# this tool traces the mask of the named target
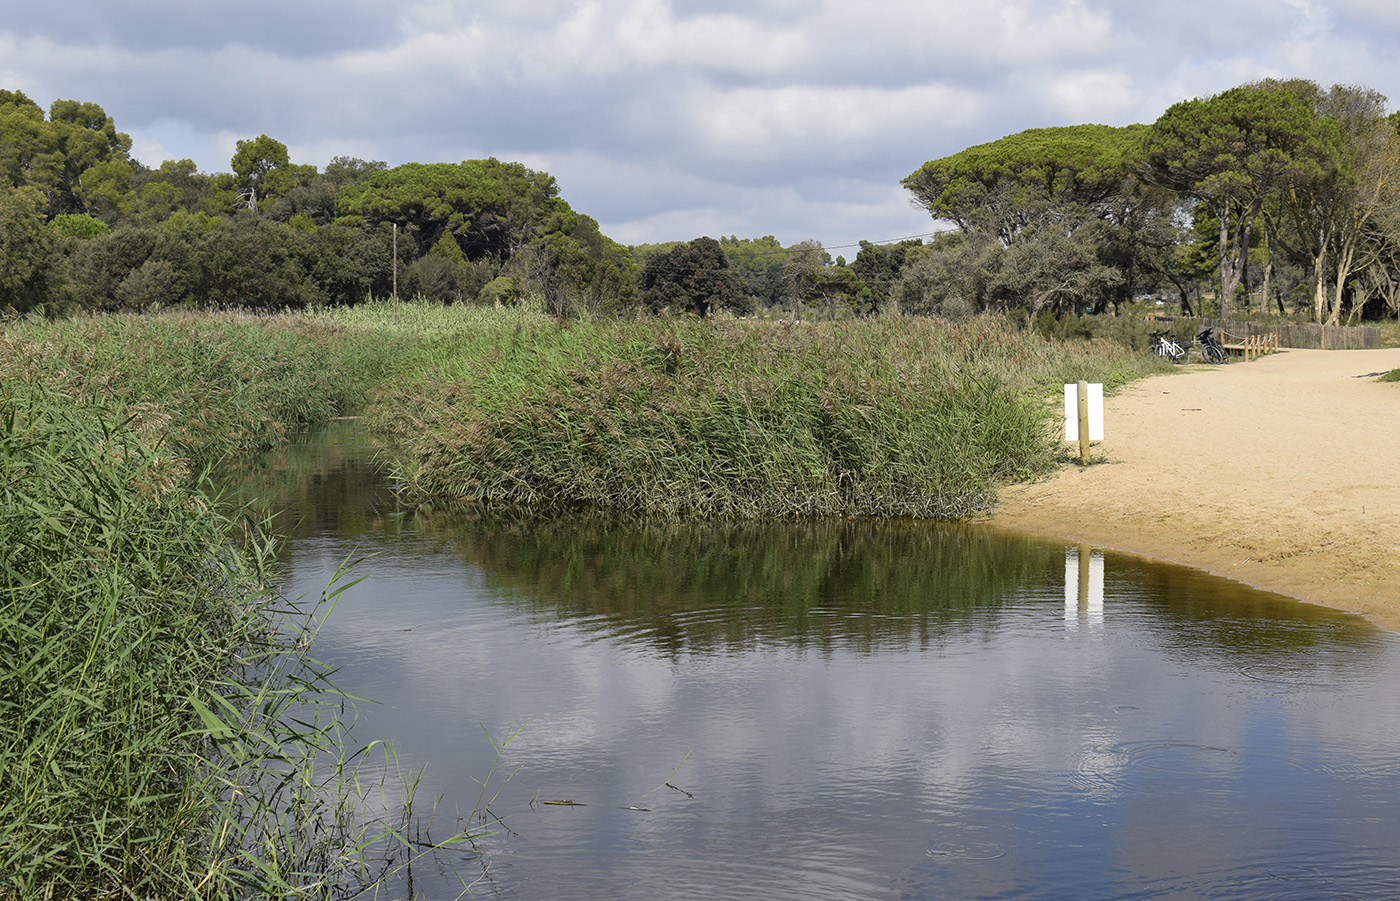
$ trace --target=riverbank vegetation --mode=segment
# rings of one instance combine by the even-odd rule
[[[347,703],[309,652],[320,603],[285,600],[272,590],[271,547],[242,511],[225,509],[198,471],[201,464],[279,441],[282,430],[362,402],[384,369],[354,331],[310,320],[178,316],[98,317],[59,323],[9,323],[0,337],[0,557],[7,585],[0,606],[0,898],[175,898],[324,897],[378,881],[413,854],[396,836],[412,813],[412,794],[380,784],[385,748],[354,745],[345,731]],[[389,813],[365,816],[367,801]]]
[[[306,655],[314,630],[310,613],[268,591],[268,546],[215,504],[205,485],[191,478],[159,447],[158,425],[109,408],[82,405],[44,385],[8,379],[0,399],[0,474],[6,489],[0,509],[0,548],[7,589],[0,597],[0,884],[0,899],[330,897],[347,887],[371,884],[404,853],[397,841],[384,841],[393,825],[361,816],[372,783],[359,783],[361,755],[347,752],[342,718],[345,700],[329,685],[326,669]]]
[[[404,486],[413,500],[551,509],[590,507],[642,515],[687,516],[901,515],[949,518],[986,510],[1000,485],[1042,472],[1056,453],[1046,408],[1060,381],[1086,378],[1119,384],[1154,364],[1128,346],[1137,336],[1124,329],[1122,339],[1047,338],[1027,324],[985,317],[961,321],[900,317],[803,324],[680,317],[558,320],[537,310],[378,303],[301,315],[191,314],[81,316],[55,322],[27,319],[4,330],[7,376],[47,384],[81,403],[111,405],[160,436],[161,454],[185,476],[212,462],[274,446],[288,427],[314,426],[334,416],[364,412],[379,430]]]
[[[54,321],[31,318],[6,324],[0,334],[0,375],[8,382],[41,383],[70,397],[76,405],[109,407],[135,419],[158,439],[161,452],[191,470],[276,446],[288,427],[313,426],[366,404],[372,390],[399,364],[409,362],[410,346],[402,336],[346,327],[328,318],[172,311],[154,316],[132,314],[82,315]]]
[[[454,342],[433,364],[386,385],[375,415],[410,494],[425,501],[546,510],[593,508],[651,517],[905,516],[954,519],[989,509],[1001,485],[1043,473],[1056,455],[1045,402],[1059,380],[1086,377],[1120,383],[1148,362],[1122,344],[1052,341],[1001,320],[946,321],[900,317],[800,325],[732,320],[709,322],[688,318],[563,322],[509,316],[483,319],[483,328]]]

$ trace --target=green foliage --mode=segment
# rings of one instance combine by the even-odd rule
[[[69,263],[74,289],[89,310],[147,309],[152,305],[192,304],[269,310],[364,302],[372,293],[389,293],[391,235],[385,230],[377,234],[339,224],[308,228],[261,218],[248,213],[232,219],[180,212],[154,228],[129,226],[82,243],[71,251]]]
[[[1326,141],[1335,144],[1335,156],[1325,160],[1317,175],[1291,183],[1287,191],[1276,194],[1261,209],[1271,247],[1281,248],[1296,261],[1310,263],[1314,322],[1337,324],[1345,302],[1348,282],[1355,286],[1389,282],[1390,276],[1377,277],[1376,269],[1387,270],[1400,229],[1396,228],[1400,199],[1400,137],[1385,116],[1387,101],[1381,93],[1349,85],[1335,85],[1326,90],[1311,81],[1261,82],[1261,88],[1293,92],[1313,107]],[[1366,304],[1364,300],[1351,306],[1355,314]],[[1353,279],[1369,268],[1368,277]]]
[[[336,195],[336,211],[338,216],[356,216],[369,223],[398,222],[416,242],[420,257],[447,234],[453,235],[469,260],[492,256],[503,260],[529,241],[559,192],[553,177],[529,169],[518,163],[503,163],[493,158],[452,164],[408,164],[370,174],[366,179],[342,187]]]
[[[1147,350],[1151,343],[1151,333],[1155,326],[1151,320],[1142,316],[1069,316],[1057,317],[1048,311],[1043,311],[1031,318],[1031,326],[1036,333],[1048,339],[1059,340],[1085,339],[1110,342],[1138,350]]]
[[[56,282],[51,236],[45,227],[43,214],[44,198],[36,188],[0,188],[0,309],[8,308],[23,312],[39,307],[52,299],[51,294]]]
[[[196,165],[191,159],[177,161],[165,161],[154,171],[141,166],[134,167],[131,185],[133,194],[128,203],[129,211],[128,220],[134,220],[134,224],[154,225],[178,213],[208,213],[207,207],[212,201],[212,178],[197,172]]]
[[[243,215],[205,235],[199,258],[199,297],[203,303],[216,308],[242,308],[271,310],[294,309],[324,302],[324,298],[301,275],[300,259],[296,253],[296,232],[281,223],[269,222],[251,215]]]
[[[305,234],[297,249],[300,269],[314,287],[314,295],[318,301],[334,305],[351,305],[366,302],[371,296],[389,296],[392,288],[392,234],[389,226],[381,226],[377,231],[337,223],[319,227]]]
[[[454,263],[466,263],[466,258],[455,238],[449,234],[444,234],[430,250],[427,256],[435,256]]]
[[[112,222],[121,213],[130,185],[132,170],[129,158],[131,138],[116,131],[114,121],[96,104],[63,99],[53,102],[47,122],[40,107],[20,92],[0,91],[0,181],[14,187],[30,186],[44,192],[47,214],[90,213]]]
[[[387,170],[387,164],[382,161],[369,161],[346,156],[335,156],[326,166],[323,177],[337,188],[362,181],[372,174]]]
[[[719,242],[712,238],[703,237],[673,247],[648,259],[641,273],[642,302],[655,313],[664,310],[683,311],[704,317],[714,310],[723,309],[741,313],[748,311],[749,297],[741,278],[729,268],[728,260]]]
[[[284,144],[264,134],[255,139],[236,141],[236,149],[231,164],[237,187],[249,207],[255,209],[262,200],[285,194],[293,185],[294,181],[287,149]]]
[[[637,269],[630,252],[601,233],[596,219],[574,212],[561,201],[556,201],[551,212],[538,229],[539,235],[507,264],[507,270],[519,280],[524,291],[538,294],[545,299],[547,309],[554,315],[569,315],[585,311],[592,313],[614,313],[632,308],[635,300]]]
[[[317,424],[358,409],[367,402],[370,391],[412,357],[403,337],[317,319],[226,314],[162,313],[158,315],[83,316],[51,323],[11,323],[6,329],[0,372],[8,380],[41,381],[62,391],[80,405],[109,404],[162,424],[165,454],[205,463],[276,446],[287,429]]]
[[[907,313],[934,314],[958,318],[989,310],[1005,312],[1020,311],[1033,316],[1045,310],[1059,316],[1069,312],[1101,311],[1122,300],[1126,281],[1123,269],[1104,259],[1105,251],[1113,242],[1100,233],[1113,227],[1095,219],[1070,232],[1040,224],[1025,232],[1025,238],[1008,247],[982,235],[942,234],[905,271],[894,292],[901,310]]]
[[[918,257],[905,267],[893,292],[901,313],[918,315],[939,315],[960,320],[994,305],[992,283],[998,273],[1004,247],[983,236],[969,236],[961,232],[947,232],[937,236]]]
[[[810,305],[817,305],[832,315],[838,316],[848,311],[857,315],[870,315],[878,312],[878,303],[874,294],[849,267],[840,264],[815,270],[805,281],[802,291],[803,300]]]
[[[357,303],[392,292],[396,262],[400,289],[447,301],[473,299],[498,275],[515,280],[515,294],[558,317],[625,313],[641,307],[748,312],[756,306],[827,318],[878,313],[894,300],[903,311],[962,316],[988,311],[1104,312],[1170,283],[1187,309],[1212,270],[1221,288],[1223,314],[1265,275],[1272,299],[1311,278],[1316,315],[1395,311],[1400,279],[1400,139],[1378,93],[1349,85],[1327,89],[1298,79],[1263,81],[1172,107],[1153,126],[1035,128],[925,163],[903,183],[936,218],[956,224],[964,242],[862,244],[852,264],[831,260],[815,241],[782,248],[773,237],[719,241],[726,263],[691,266],[693,287],[662,276],[661,255],[686,256],[685,242],[624,248],[604,236],[595,220],[569,208],[551,175],[497,159],[398,166],[340,156],[322,172],[290,161],[285,145],[266,135],[238,142],[229,173],[200,174],[190,160],[166,161],[154,170],[130,159],[130,140],[98,104],[60,99],[46,111],[19,91],[0,90],[0,188],[35,188],[56,237],[79,229],[86,239],[33,244],[22,229],[0,238],[9,266],[0,277],[12,308],[113,310],[181,304],[281,309]],[[395,224],[402,232],[397,262],[388,257]],[[100,220],[115,232],[104,236],[96,227],[71,215]],[[1210,248],[1194,240],[1205,227],[1214,229]],[[1260,243],[1255,223],[1263,216],[1269,240]],[[174,223],[159,240],[145,230]]]
[[[330,682],[328,669],[307,656],[315,613],[268,591],[270,548],[248,527],[221,512],[215,500],[160,443],[163,418],[80,402],[13,374],[17,362],[35,357],[2,335],[6,388],[0,402],[0,559],[8,586],[0,598],[0,876],[0,898],[155,898],[348,897],[369,887],[409,855],[379,836],[414,825],[406,808],[402,823],[363,807],[363,792],[372,787],[358,763],[384,764],[344,750],[349,741],[340,717],[347,700]]]
[[[966,516],[993,504],[998,484],[1039,473],[1053,455],[1044,399],[1068,370],[1084,375],[1130,370],[1134,355],[1116,344],[1049,343],[982,317],[961,324],[892,317],[857,322],[786,326],[757,322],[645,319],[627,323],[586,320],[566,327],[510,316],[455,333],[416,377],[398,377],[382,399],[377,416],[393,438],[400,474],[417,496],[438,503],[568,510],[585,507],[662,517],[849,515]]]
[[[513,595],[546,615],[566,615],[635,632],[632,641],[653,642],[661,653],[737,650],[780,638],[797,638],[825,648],[855,638],[863,649],[904,646],[909,640],[909,624],[930,615],[956,616],[1011,604],[1026,585],[1043,581],[1050,546],[1010,532],[925,521],[839,518],[808,521],[798,530],[786,522],[622,522],[606,516],[575,516],[533,521],[523,530],[515,517],[474,517],[471,529],[454,528],[452,517],[416,517],[419,529],[440,528],[467,561],[492,573],[494,583],[520,587]],[[607,579],[578,578],[581,559]],[[638,622],[668,622],[668,630],[635,630]],[[811,615],[819,605],[825,615]]]
[[[20,187],[37,181],[41,184],[57,161],[56,142],[45,120],[43,109],[36,103],[21,92],[0,89],[0,186]]]
[[[417,296],[440,303],[456,303],[473,302],[491,278],[492,267],[489,261],[483,261],[483,265],[470,264],[463,259],[453,259],[444,255],[430,254],[415,261],[404,274],[401,284],[401,293]]]
[[[740,239],[735,236],[721,237],[720,242],[731,268],[744,279],[749,294],[756,306],[771,308],[780,308],[791,304],[789,285],[784,276],[784,267],[787,257],[787,252],[773,235],[769,235],[754,239]]]
[[[860,241],[857,256],[849,268],[874,294],[877,307],[880,299],[890,297],[906,265],[918,256],[917,251],[924,246],[921,239],[911,239],[889,244],[876,244],[864,240]]]
[[[1084,126],[1031,130],[930,162],[904,180],[906,186],[935,217],[955,223],[967,240],[962,244],[936,243],[929,254],[943,259],[931,261],[896,289],[903,309],[954,307],[973,311],[1052,308],[1058,312],[1089,309],[1101,311],[1129,300],[1138,279],[1162,272],[1174,261],[1168,250],[1177,239],[1172,195],[1145,187],[1134,178],[1141,127]]]
[[[520,299],[520,289],[516,280],[506,276],[498,276],[486,284],[478,294],[478,302],[485,305],[502,306],[512,306]]]
[[[1319,173],[1331,154],[1313,108],[1294,91],[1263,85],[1244,85],[1208,98],[1187,100],[1170,107],[1142,136],[1143,170],[1150,178],[1219,209],[1224,198],[1248,206],[1256,202],[1262,192],[1302,181]]]
[[[106,218],[115,218],[120,212],[123,198],[130,185],[131,169],[129,158],[131,139],[127,134],[117,132],[113,119],[96,103],[57,99],[51,106],[49,124],[62,160],[56,179],[49,185],[50,214],[81,212],[98,214]]]
[[[85,214],[62,214],[49,219],[48,228],[57,234],[70,238],[83,239],[109,234],[111,230],[107,224],[98,218]]]
[[[269,218],[280,221],[289,221],[298,217],[313,225],[326,225],[335,220],[335,198],[336,188],[332,182],[314,174],[314,168],[311,173],[288,190],[285,194],[272,199],[265,206],[263,212]],[[293,167],[295,170],[313,167]]]
[[[1003,243],[1010,244],[1035,218],[1025,209],[1049,202],[1097,208],[1116,196],[1133,167],[1139,125],[1120,129],[1096,124],[1059,128],[1033,129],[989,143],[975,146],[951,156],[928,162],[902,182],[935,218],[950,221],[964,231],[988,231]]]
[[[1207,98],[1184,101],[1169,108],[1142,136],[1140,169],[1145,179],[1208,206],[1220,226],[1218,241],[1220,315],[1226,319],[1243,277],[1256,220],[1271,196],[1313,183],[1338,166],[1336,124],[1318,116],[1315,107],[1298,92],[1278,83],[1268,82],[1241,86]]]

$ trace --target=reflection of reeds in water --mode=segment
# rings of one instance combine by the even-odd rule
[[[487,583],[524,602],[674,652],[772,641],[791,646],[841,644],[858,649],[890,644],[937,642],[944,631],[975,627],[979,614],[994,611],[1046,583],[1056,548],[1035,541],[957,524],[912,521],[816,520],[802,523],[641,525],[599,520],[452,523],[449,517],[433,517],[420,526],[449,534],[464,557],[486,570]]]
[[[590,516],[551,520],[478,518],[470,521],[437,514],[417,517],[417,527],[449,538],[463,557],[482,568],[488,585],[520,605],[672,653],[741,647],[759,643],[872,650],[887,647],[936,645],[971,630],[995,635],[1007,610],[1037,603],[1058,608],[1064,592],[1064,546],[980,525],[906,520],[810,520],[805,522],[649,524]],[[1115,629],[1117,616],[1140,618],[1144,609],[1173,626],[1162,633],[1164,645],[1202,665],[1238,668],[1242,661],[1315,661],[1319,650],[1334,650],[1353,665],[1381,646],[1380,633],[1362,619],[1309,605],[1186,568],[1111,554],[1106,561],[1104,628]]]
[[[325,668],[307,655],[316,622],[313,613],[263,590],[268,549],[221,513],[194,480],[171,475],[169,458],[145,439],[132,420],[103,409],[75,406],[70,396],[14,381],[0,398],[0,556],[7,585],[0,606],[0,898],[130,897],[153,898],[334,897],[380,879],[423,852],[400,834],[424,820],[413,811],[411,778],[383,816],[365,817],[375,785],[359,776],[380,745],[348,753],[344,704]]]
[[[331,533],[351,540],[367,534],[393,532],[400,522],[398,501],[384,475],[384,468],[363,429],[355,422],[332,422],[325,429],[289,435],[289,443],[252,458],[220,468],[216,475],[232,501],[268,511],[278,534],[290,537]],[[297,511],[293,517],[286,514],[287,510]]]

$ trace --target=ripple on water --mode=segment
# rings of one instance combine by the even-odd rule
[[[1241,668],[1238,673],[1251,681],[1290,687],[1335,691],[1353,687],[1359,681],[1355,664],[1344,660],[1329,664],[1323,661],[1309,660],[1305,665],[1295,661],[1286,661],[1278,663],[1260,662]]]
[[[1224,747],[1183,741],[1142,741],[1087,748],[1080,758],[1074,778],[1085,787],[1097,790],[1156,793],[1162,790],[1162,782],[1180,779],[1199,785],[1202,778],[1238,776],[1248,771],[1274,771],[1293,779],[1311,777],[1366,776],[1372,772],[1371,764],[1344,756],[1318,754],[1303,746],[1294,754]]]
[[[1007,855],[1005,847],[995,842],[956,841],[942,843],[929,847],[925,852],[927,856],[937,859],[953,859],[971,861],[994,861]]]
[[[1373,848],[1361,854],[1348,846],[1336,845],[1330,848],[1311,847],[1313,858],[1305,862],[1281,859],[1242,863],[1236,866],[1186,873],[1153,883],[1154,897],[1189,897],[1209,899],[1269,899],[1273,901],[1325,901],[1329,899],[1395,899],[1398,867],[1379,863]]]

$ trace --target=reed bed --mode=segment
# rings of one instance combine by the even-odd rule
[[[41,381],[63,391],[80,404],[103,404],[133,413],[161,434],[168,452],[204,464],[277,446],[287,429],[313,426],[363,407],[373,389],[400,365],[410,365],[413,338],[307,316],[257,316],[235,313],[168,312],[157,315],[95,315],[54,322],[22,321],[6,325],[0,339],[0,378]]]
[[[327,682],[328,671],[306,655],[315,619],[264,589],[268,547],[216,506],[194,480],[172,477],[169,463],[120,412],[74,405],[69,397],[39,385],[9,382],[0,396],[0,553],[7,586],[0,603],[0,899],[330,897],[374,881],[385,860],[371,853],[393,829],[360,816],[369,786],[356,781],[361,756],[346,755],[340,707],[346,700]]]
[[[489,323],[451,346],[431,365],[386,387],[376,405],[376,423],[387,435],[401,478],[410,495],[430,503],[550,511],[591,508],[650,517],[902,516],[957,519],[985,511],[1004,483],[1032,478],[1052,465],[1057,447],[1046,406],[1053,382],[1070,376],[1119,382],[1136,375],[1132,351],[1112,345],[1049,341],[985,317],[960,323],[899,317],[794,326],[742,321],[668,320],[550,322],[518,316],[508,324]]]
[[[0,548],[5,590],[0,596],[0,898],[345,898],[386,880],[421,855],[460,846],[466,835],[427,840],[413,798],[414,774],[400,772],[389,747],[349,739],[350,707],[309,652],[317,623],[334,603],[338,584],[307,606],[270,591],[272,548],[244,511],[225,509],[196,465],[278,441],[285,424],[315,422],[359,404],[388,369],[393,342],[333,324],[227,316],[97,317],[63,323],[10,323],[0,335]]]

